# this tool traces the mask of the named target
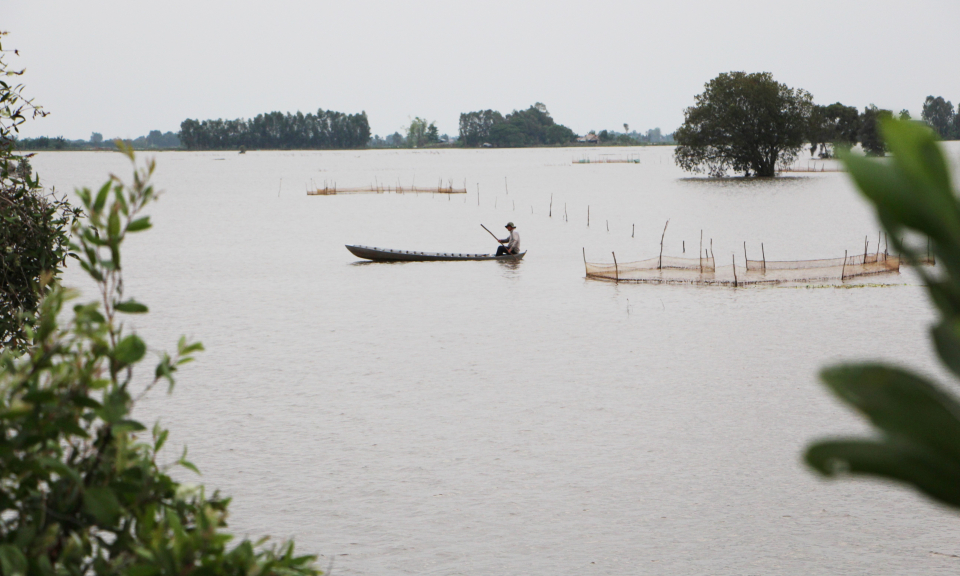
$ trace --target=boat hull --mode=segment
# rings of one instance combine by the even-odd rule
[[[526,252],[517,254],[497,256],[490,254],[450,253],[439,253],[397,250],[373,247],[353,245],[346,245],[347,249],[357,257],[374,261],[465,261],[488,260],[515,261],[522,259]]]

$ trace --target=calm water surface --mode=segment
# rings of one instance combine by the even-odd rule
[[[763,244],[768,260],[837,257],[862,250],[865,235],[875,250],[878,225],[842,174],[815,174],[764,182],[686,180],[664,147],[640,150],[641,164],[571,165],[584,150],[159,153],[156,181],[166,194],[150,209],[156,228],[132,240],[127,255],[126,290],[153,310],[135,326],[157,350],[173,348],[180,333],[203,341],[208,351],[183,372],[173,396],[156,393],[138,407],[141,419],[170,426],[169,461],[186,443],[206,485],[234,496],[232,530],[253,536],[295,537],[300,551],[317,552],[341,574],[953,574],[960,562],[960,519],[906,490],[875,482],[823,482],[799,462],[804,444],[823,435],[863,433],[867,427],[833,400],[815,378],[818,368],[835,361],[884,357],[939,376],[925,332],[934,314],[922,290],[908,271],[888,285],[857,288],[719,288],[631,285],[584,280],[582,252],[591,260],[621,262],[655,256],[666,219],[665,254],[695,253],[701,230],[722,265]],[[497,247],[479,224],[503,234],[506,221],[515,221],[529,255],[521,263],[477,262],[377,264],[360,263],[342,247],[347,242],[414,250],[487,252]],[[45,183],[63,191],[100,184],[109,172],[128,174],[126,159],[110,153],[43,153],[33,161]],[[305,196],[310,184],[365,185],[374,181],[426,185],[449,179],[471,191],[466,196],[398,195]],[[78,270],[69,270],[67,282],[84,286]]]

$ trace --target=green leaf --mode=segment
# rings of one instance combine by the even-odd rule
[[[960,461],[960,405],[956,400],[925,380],[901,369],[872,364],[833,367],[822,371],[821,378],[838,396],[869,418],[876,427],[892,437],[897,437],[943,455],[948,458]]]
[[[79,395],[71,398],[71,400],[75,405],[87,408],[100,408],[101,406],[100,402],[96,401],[96,400],[85,395]]]
[[[118,518],[120,513],[120,503],[113,491],[106,487],[93,487],[88,489],[84,492],[83,499],[83,504],[84,510],[96,519],[98,523],[104,526],[110,526],[114,525]]]
[[[22,576],[26,573],[27,567],[27,559],[19,549],[12,545],[6,544],[0,546],[0,568],[2,568],[3,576]]]
[[[131,432],[137,432],[146,430],[145,426],[141,423],[133,420],[122,420],[113,425],[116,433]]]
[[[117,303],[115,305],[115,309],[120,312],[129,313],[148,313],[148,307],[131,299],[126,301]]]
[[[878,215],[886,228],[896,236],[900,227],[910,228],[931,238],[937,256],[954,279],[960,278],[960,208],[954,195],[944,157],[932,131],[916,123],[891,121],[884,124],[884,131],[888,136],[888,144],[894,153],[893,162],[885,164],[846,153],[842,155],[848,170],[863,194],[875,204]],[[958,292],[954,288],[951,292],[954,296]]]
[[[56,395],[51,390],[36,390],[38,391],[29,392],[21,398],[26,402],[34,404],[41,403],[50,403],[56,399]]]
[[[156,436],[154,447],[154,453],[159,452],[165,443],[169,434],[169,430],[161,430]]]
[[[857,156],[850,153],[842,154],[846,168],[862,193],[875,205],[879,213],[893,219],[898,223],[938,239],[950,236],[951,224],[942,220],[943,215],[951,211],[949,206],[935,206],[940,203],[927,201],[931,196],[928,190],[914,190],[906,176],[897,166],[882,163],[878,160]]]
[[[60,420],[58,424],[61,431],[67,434],[77,436],[83,438],[89,438],[89,434],[75,422],[68,420]]]
[[[111,238],[116,238],[119,236],[120,228],[120,220],[118,212],[116,210],[112,210],[108,218],[108,236]]]
[[[149,220],[149,215],[141,218],[134,220],[128,225],[127,230],[129,232],[136,232],[148,229],[152,227],[152,225]]]
[[[947,164],[938,146],[936,133],[927,126],[918,123],[883,120],[880,126],[888,147],[893,154],[895,163],[910,175],[911,180],[921,182],[931,190],[940,194],[943,200],[956,206],[953,196],[950,176]]]
[[[73,480],[75,482],[80,482],[81,480],[79,473],[74,469],[58,459],[46,457],[38,457],[38,462],[44,467],[54,471],[62,477]]]
[[[832,440],[815,444],[806,451],[805,460],[810,466],[827,476],[838,476],[845,473],[869,475],[891,479],[912,485],[932,498],[954,507],[960,507],[960,464],[955,460],[945,458],[940,454],[931,453],[913,444],[900,442],[861,440]]]
[[[201,474],[198,468],[192,463],[186,460],[181,459],[178,463],[182,466],[190,470],[199,475]]]
[[[182,349],[180,352],[182,354],[189,354],[198,351],[204,351],[205,349],[201,342],[196,342],[190,344]]]
[[[146,345],[136,334],[132,334],[123,338],[117,345],[115,351],[115,359],[120,363],[124,365],[128,365],[139,361],[144,355],[146,351]]]
[[[126,574],[129,576],[154,576],[160,572],[156,565],[143,563],[145,564],[136,564],[126,569]]]
[[[112,183],[108,181],[102,186],[98,192],[96,199],[92,208],[93,212],[98,212],[102,210],[106,202],[107,197]]]
[[[944,364],[956,375],[960,375],[960,320],[951,320],[945,319],[932,329],[932,335],[937,352]]]
[[[182,466],[194,472],[199,475],[201,474],[198,468],[192,463],[186,460],[186,458],[188,451],[186,446],[184,446],[183,452],[180,458],[177,463]]]

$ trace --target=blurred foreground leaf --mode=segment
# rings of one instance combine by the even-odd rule
[[[835,477],[849,474],[874,476],[909,484],[924,494],[948,506],[960,508],[960,401],[932,382],[899,368],[877,364],[848,364],[825,369],[820,377],[839,398],[866,417],[878,432],[874,439],[827,439],[809,446],[805,455],[806,462],[824,476]],[[893,157],[889,163],[845,153],[844,161],[858,188],[875,208],[897,251],[915,263],[921,257],[911,243],[900,240],[909,234],[925,236],[938,263],[944,264],[940,277],[918,270],[941,317],[930,333],[940,361],[955,375],[960,375],[960,203],[953,188],[947,164],[932,130],[920,124],[890,119],[882,124],[882,132]]]

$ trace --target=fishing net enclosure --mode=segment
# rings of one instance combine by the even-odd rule
[[[584,261],[587,277],[620,282],[742,286],[772,284],[799,284],[820,281],[843,281],[857,277],[900,272],[901,258],[883,252],[875,252],[829,259],[783,261],[745,259],[738,261],[733,256],[729,265],[717,267],[712,253],[706,253],[699,258],[658,257],[632,262],[617,262],[614,255],[614,263],[596,263]],[[918,263],[930,265],[934,264],[932,257],[928,256]]]
[[[436,186],[428,187],[411,185],[409,186],[395,185],[376,182],[368,186],[348,187],[339,187],[334,183],[324,183],[322,188],[315,185],[313,189],[308,188],[306,192],[307,196],[323,196],[345,194],[374,193],[380,194],[391,193],[395,194],[414,193],[455,194],[467,194],[466,185],[462,188],[455,188],[451,180],[445,185],[441,182]]]

